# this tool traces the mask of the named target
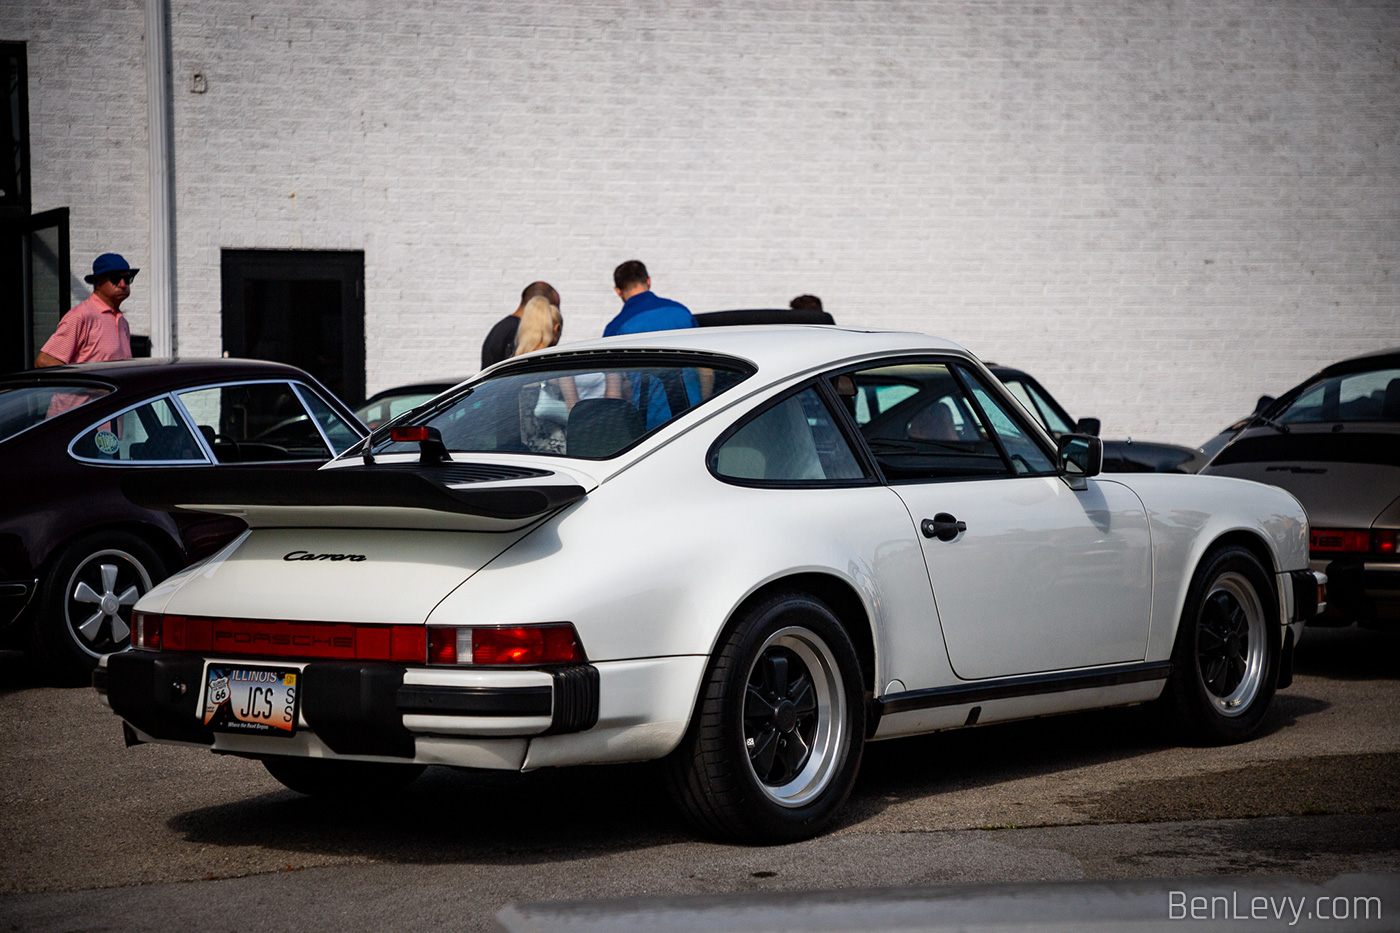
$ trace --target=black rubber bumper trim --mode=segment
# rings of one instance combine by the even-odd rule
[[[395,697],[403,684],[405,666],[381,663],[367,664],[355,662],[313,662],[307,664],[302,673],[302,714],[310,728],[325,745],[338,754],[412,758],[416,755],[414,737],[403,725]]]
[[[397,692],[397,708],[400,713],[413,714],[510,717],[551,716],[551,724],[541,734],[557,734],[584,731],[596,724],[599,712],[600,680],[597,668],[585,664],[550,670],[552,686],[528,687],[454,686],[442,685],[402,685]]]
[[[1086,672],[1062,672],[1014,677],[891,694],[877,700],[884,715],[908,711],[985,702],[995,700],[1107,687],[1153,680],[1163,680],[1170,676],[1172,666],[1170,662],[1145,662]]]
[[[101,692],[104,682],[108,701],[114,711],[136,729],[152,738],[213,745],[214,734],[196,719],[204,664],[203,656],[135,650],[109,655],[105,674],[99,669],[94,675],[93,684]]]
[[[586,731],[596,725],[599,715],[600,693],[600,679],[598,671],[593,665],[586,664],[552,670],[554,701],[553,721],[545,735]]]
[[[1313,571],[1309,570],[1289,571],[1293,587],[1294,607],[1294,614],[1293,621],[1305,621],[1312,618],[1318,614],[1318,604],[1317,593],[1319,581]]]
[[[404,685],[397,691],[397,706],[400,713],[419,714],[500,716],[550,716],[552,709],[552,688],[548,686],[534,687],[509,687],[414,685]]]

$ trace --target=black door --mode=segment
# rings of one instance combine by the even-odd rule
[[[26,44],[0,41],[0,372],[29,368],[39,348],[53,333],[61,316],[70,306],[74,283],[70,280],[69,211],[65,207],[31,215]]]
[[[362,251],[246,250],[222,250],[223,348],[228,356],[263,359],[288,363],[310,372],[352,408],[363,402],[365,391],[364,304],[364,255]]]
[[[67,311],[71,302],[68,207],[17,219],[0,219],[0,318],[0,372],[30,368],[38,351],[54,332],[63,313]]]

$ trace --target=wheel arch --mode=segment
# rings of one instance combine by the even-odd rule
[[[780,576],[766,582],[750,593],[734,607],[716,637],[716,645],[723,636],[750,607],[779,591],[791,591],[808,594],[819,599],[830,607],[851,639],[859,660],[863,680],[867,692],[874,690],[876,683],[876,652],[872,620],[859,594],[849,582],[829,573],[807,571]]]
[[[1260,562],[1262,567],[1271,578],[1276,578],[1278,571],[1278,563],[1272,550],[1262,536],[1253,531],[1244,529],[1235,529],[1219,535],[1206,546],[1197,562],[1196,569],[1212,553],[1224,547],[1239,546],[1252,553]],[[1279,596],[1275,591],[1275,600]]]
[[[165,565],[168,573],[174,573],[186,564],[186,556],[178,543],[163,529],[158,526],[132,521],[115,521],[86,526],[75,530],[64,538],[54,543],[43,556],[39,568],[41,576],[45,576],[52,571],[55,562],[61,554],[77,541],[102,534],[121,533],[129,534],[138,538],[153,549]],[[160,580],[152,580],[153,584]]]

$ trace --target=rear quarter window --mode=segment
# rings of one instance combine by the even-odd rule
[[[73,410],[109,394],[111,389],[80,385],[49,385],[27,386],[0,387],[0,441],[6,440],[30,428],[67,411]]]

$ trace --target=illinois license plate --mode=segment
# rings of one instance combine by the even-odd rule
[[[216,731],[250,734],[290,735],[295,733],[299,706],[298,669],[228,666],[211,664],[207,667],[204,684],[203,723]]]

